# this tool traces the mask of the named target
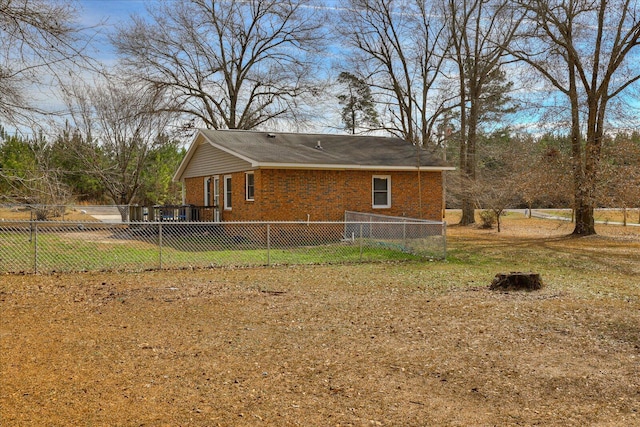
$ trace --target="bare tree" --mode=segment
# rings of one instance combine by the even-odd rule
[[[13,123],[27,121],[33,113],[42,113],[43,109],[34,104],[32,97],[35,86],[62,72],[61,67],[72,64],[83,59],[82,51],[87,43],[81,29],[76,23],[77,12],[70,1],[30,0],[0,0],[0,39],[2,43],[0,50],[0,118]]]
[[[548,135],[535,139],[530,135],[515,144],[518,148],[518,153],[520,161],[521,178],[518,193],[529,208],[529,215],[534,204],[541,207],[550,206],[562,207],[567,206],[567,202],[571,199],[571,181],[566,174],[567,166],[571,161],[571,155],[565,144],[566,138]]]
[[[485,228],[493,225],[493,221],[497,222],[498,232],[501,232],[501,218],[506,209],[513,208],[522,201],[521,190],[525,182],[525,178],[529,170],[530,152],[530,146],[522,139],[505,135],[500,132],[492,135],[483,135],[484,142],[479,146],[478,157],[477,179],[473,182],[473,201],[476,206],[484,210],[479,214]]]
[[[596,199],[599,166],[602,158],[603,141],[610,102],[623,94],[640,80],[640,69],[637,55],[640,50],[640,8],[636,0],[521,0],[517,4],[529,14],[521,29],[522,33],[517,43],[509,47],[510,53],[528,64],[537,72],[557,91],[564,96],[568,103],[572,156],[574,207],[576,221],[573,235],[595,235],[594,210]]]
[[[297,104],[303,97],[317,94],[311,71],[318,66],[312,59],[322,39],[319,12],[309,1],[277,0],[224,1],[216,0],[153,1],[148,10],[150,19],[135,17],[130,25],[120,28],[112,39],[129,73],[155,88],[163,89],[167,95],[177,101],[176,111],[198,120],[208,128],[251,129],[279,119],[296,119]]]
[[[381,117],[384,130],[417,144],[427,144],[435,139],[436,120],[446,109],[449,99],[438,85],[448,43],[444,35],[445,25],[440,15],[433,10],[431,2],[419,0],[350,0],[347,8],[343,8],[337,30],[342,36],[342,42],[352,49],[350,65],[356,74],[372,85],[374,98],[384,111]]]
[[[507,53],[505,47],[509,45],[522,18],[522,14],[510,6],[510,0],[445,0],[444,12],[447,17],[449,35],[452,42],[451,57],[455,64],[458,77],[458,107],[460,115],[460,128],[457,134],[459,141],[459,170],[462,188],[460,189],[462,208],[461,225],[468,225],[475,222],[473,201],[476,176],[478,132],[483,118],[488,119],[490,115],[507,111],[505,94],[510,88],[502,68]]]
[[[0,200],[16,203],[25,203],[31,205],[38,220],[45,220],[64,211],[62,206],[70,199],[71,195],[68,187],[63,183],[62,176],[63,172],[52,161],[51,146],[42,135],[38,134],[34,139],[24,139],[18,136],[9,136],[0,126],[0,188],[1,192]]]
[[[137,89],[123,82],[109,80],[91,87],[86,85],[70,88],[67,94],[67,101],[73,114],[76,127],[81,135],[74,150],[84,167],[98,178],[115,204],[122,206],[134,203],[141,184],[141,177],[151,150],[168,139],[164,137],[171,115],[156,112],[165,109],[162,93],[143,89]],[[126,210],[121,209],[122,218],[126,220]]]

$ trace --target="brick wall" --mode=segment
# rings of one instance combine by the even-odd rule
[[[194,178],[187,178],[184,180],[185,196],[185,204],[190,204],[198,206],[204,206],[204,177],[196,177]]]
[[[420,172],[422,199],[418,195],[418,172],[354,171],[310,170],[272,170],[266,169],[254,171],[255,190],[254,201],[245,200],[245,172],[232,174],[232,210],[228,211],[221,209],[222,221],[272,220],[279,221],[341,221],[346,210],[396,216],[402,216],[435,220],[441,220],[442,206],[442,172]],[[386,175],[391,177],[391,207],[382,209],[372,208],[372,175]],[[204,202],[204,177],[185,179],[186,195],[186,203],[201,206]],[[224,199],[223,178],[220,175],[220,196]]]

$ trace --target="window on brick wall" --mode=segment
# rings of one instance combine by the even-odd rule
[[[245,196],[247,201],[253,201],[254,199],[254,173],[252,172],[247,172],[245,175]]]
[[[220,181],[219,176],[215,176],[213,179],[213,205],[217,208],[221,207],[220,206]]]
[[[212,178],[208,177],[204,179],[204,206],[211,206],[211,179]]]
[[[374,175],[372,179],[372,204],[373,208],[387,208],[391,207],[391,176],[386,176]]]
[[[227,210],[231,210],[232,208],[232,192],[231,177],[231,175],[224,176],[224,209]]]

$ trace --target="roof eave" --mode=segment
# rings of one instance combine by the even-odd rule
[[[418,168],[417,166],[401,166],[379,165],[330,164],[312,164],[290,163],[254,162],[251,166],[262,169],[298,169],[331,170],[377,170],[400,171],[444,171],[455,170],[455,167],[447,166],[422,166]]]

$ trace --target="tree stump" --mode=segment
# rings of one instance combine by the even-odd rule
[[[500,273],[495,276],[489,288],[491,290],[500,290],[504,291],[513,290],[525,290],[529,291],[538,290],[543,287],[543,283],[539,274],[535,273],[513,272],[508,273]]]

